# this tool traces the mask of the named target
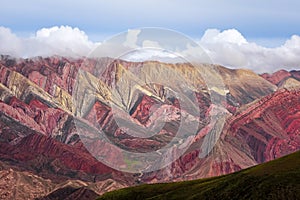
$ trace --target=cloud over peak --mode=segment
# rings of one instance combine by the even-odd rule
[[[220,64],[232,68],[248,68],[260,72],[272,72],[283,68],[288,70],[300,68],[300,36],[294,35],[281,46],[274,48],[267,48],[259,45],[253,42],[249,42],[237,29],[230,29],[222,31],[217,29],[208,29],[197,43],[206,51],[214,63]],[[50,56],[55,55],[77,57],[82,56],[86,56],[101,43],[91,42],[85,32],[76,27],[64,26],[56,26],[48,28],[43,28],[39,30],[31,37],[25,38],[19,37],[8,28],[0,26],[0,54],[6,54],[19,57]],[[134,46],[138,40],[139,30],[130,30],[127,35],[125,45]],[[153,45],[154,42],[159,49],[158,42],[145,40],[145,46]]]
[[[248,68],[256,71],[257,72],[272,72],[283,68],[288,70],[300,68],[300,38],[298,35],[294,35],[289,39],[282,45],[278,47],[274,48],[267,48],[259,45],[253,42],[248,42],[242,35],[238,30],[232,29],[222,31],[215,29],[208,29],[200,40],[199,44],[206,50],[208,54],[214,62],[220,64],[234,68]]]

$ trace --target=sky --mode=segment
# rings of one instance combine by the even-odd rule
[[[82,55],[111,36],[132,29],[137,29],[141,27],[158,27],[170,29],[180,32],[198,42],[206,50],[216,63],[235,68],[248,68],[258,71],[272,71],[282,68],[290,69],[299,68],[300,36],[300,1],[294,0],[253,0],[249,1],[233,0],[187,0],[183,1],[175,0],[109,0],[93,0],[77,1],[66,0],[62,1],[52,0],[31,0],[23,1],[11,0],[1,2],[0,11],[0,53],[26,57],[35,56],[39,54],[44,55],[54,53],[63,55],[70,51],[75,55]]]

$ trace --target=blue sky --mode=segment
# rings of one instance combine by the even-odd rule
[[[109,36],[131,28],[144,27],[163,27],[177,30],[193,38],[200,38],[208,28],[215,28],[223,30],[232,28],[236,29],[240,32],[249,40],[253,40],[271,45],[280,42],[294,34],[300,33],[300,28],[299,24],[300,18],[300,2],[296,0],[253,0],[249,1],[233,0],[220,1],[214,0],[187,0],[183,1],[175,0],[129,0],[125,1],[119,0],[93,0],[77,1],[67,0],[63,1],[51,0],[31,0],[23,1],[12,0],[1,2],[0,11],[0,25],[7,27],[19,35],[27,35],[34,34],[36,30],[46,27],[65,25],[79,28],[85,31],[93,41],[97,41]]]
[[[141,27],[158,27],[170,29],[183,33],[198,42],[212,59],[216,63],[235,68],[249,68],[259,72],[267,71],[271,72],[282,68],[289,69],[300,69],[300,1],[294,0],[253,0],[249,1],[235,0],[150,0],[87,0],[83,1],[67,0],[62,1],[52,0],[12,0],[1,2],[0,11],[0,54],[6,54],[23,57],[58,55],[67,56],[84,56],[100,43],[114,35],[132,29],[137,29]]]

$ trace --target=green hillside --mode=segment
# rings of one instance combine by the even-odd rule
[[[300,151],[278,159],[250,168],[231,174],[223,176],[192,181],[160,184],[144,185],[123,189],[107,193],[100,197],[99,200],[132,200],[147,199],[151,200],[162,199],[178,199],[182,200],[195,199],[228,199],[232,200],[251,199],[270,199],[274,200],[278,199],[292,199],[290,200],[300,199]]]

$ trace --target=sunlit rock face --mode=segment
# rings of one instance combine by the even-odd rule
[[[87,187],[98,194],[115,189],[144,182],[147,183],[186,180],[220,175],[233,172],[289,154],[300,149],[300,71],[280,71],[273,74],[258,75],[248,70],[234,70],[219,66],[214,66],[226,87],[222,90],[218,87],[209,89],[200,73],[187,63],[170,64],[153,61],[137,62],[130,62],[108,58],[94,59],[75,59],[58,57],[26,59],[17,59],[2,55],[0,62],[0,151],[1,173],[5,174],[0,180],[0,185],[10,181],[5,187],[15,188],[12,177],[30,176],[33,181],[24,181],[24,185],[28,185],[15,197],[20,199],[45,196],[59,188],[65,188],[66,181],[71,181],[75,188]],[[105,153],[107,161],[123,166],[131,164],[108,142],[88,140],[88,149],[81,136],[91,137],[94,130],[101,130],[113,144],[128,151],[143,153],[158,151],[175,138],[182,121],[192,123],[197,122],[197,132],[193,137],[183,138],[191,140],[189,148],[181,154],[174,152],[175,161],[153,172],[128,173],[120,171],[97,160],[97,156]],[[225,108],[226,120],[218,138],[211,151],[203,157],[200,156],[202,152],[200,147],[206,142],[205,137],[215,128],[211,125],[218,122],[209,116],[216,106],[211,97],[212,93],[226,97],[219,103]],[[194,101],[190,103],[191,107],[184,107],[178,98],[172,98],[172,85],[177,91],[185,92],[185,88],[180,85],[188,85],[193,92]],[[142,130],[150,130],[143,132],[121,128],[134,125]],[[176,74],[176,78],[168,80],[165,75],[172,73]],[[147,83],[148,78],[159,83]],[[32,190],[34,183],[39,185],[36,190]],[[0,195],[13,195],[4,193],[0,191]],[[150,128],[159,126],[159,130]],[[153,129],[156,135],[150,134]],[[103,151],[98,151],[100,146]],[[184,129],[187,133],[190,129]]]

